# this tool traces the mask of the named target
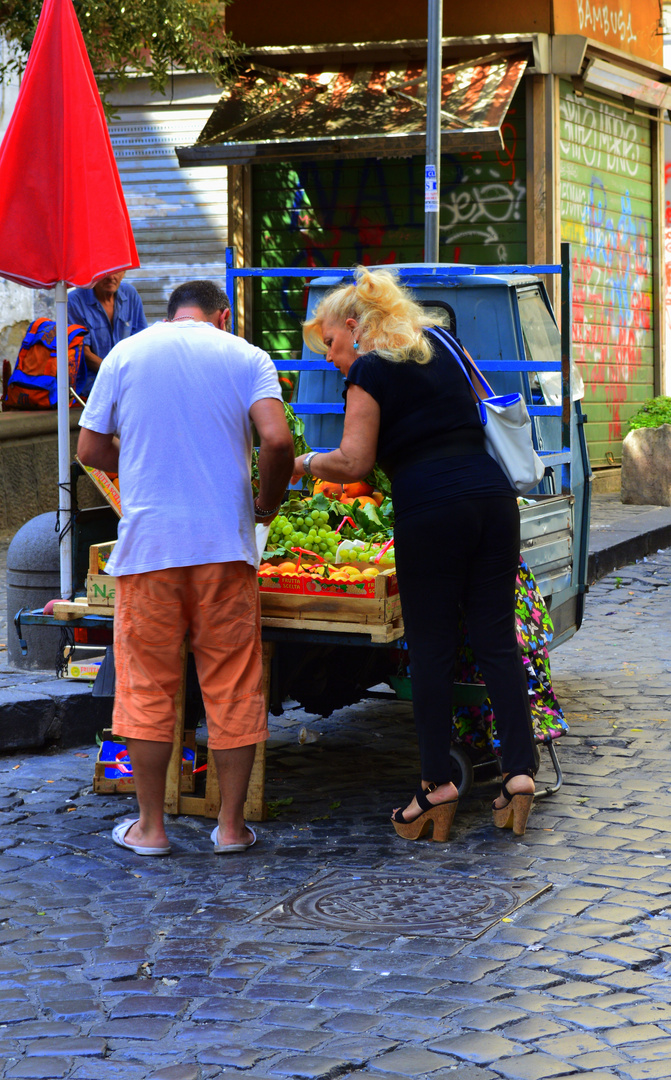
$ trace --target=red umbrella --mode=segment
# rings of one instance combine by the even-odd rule
[[[88,286],[112,271],[140,266],[101,102],[71,0],[45,0],[14,112],[0,148],[0,275],[26,286],[56,288],[60,509],[70,518],[67,334],[67,285]],[[61,589],[64,596],[72,594],[70,530],[66,531],[61,543]]]

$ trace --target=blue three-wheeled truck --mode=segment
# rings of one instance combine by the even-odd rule
[[[554,624],[553,649],[572,636],[581,626],[587,583],[591,475],[584,431],[585,418],[581,407],[582,381],[570,354],[572,324],[569,245],[562,245],[562,265],[536,266],[388,265],[428,311],[439,310],[446,325],[455,333],[498,394],[521,391],[531,417],[535,445],[546,466],[544,478],[520,508],[523,557],[532,570]],[[307,643],[299,647],[288,643],[277,645],[274,668],[272,706],[277,711],[286,695],[299,700],[308,710],[324,714],[365,697],[370,687],[386,680],[393,663],[383,650]],[[328,363],[304,347],[301,361],[275,360],[277,368],[299,373],[291,404],[304,421],[306,442],[314,449],[328,450],[339,444],[343,426],[343,377]],[[307,278],[317,272],[303,268],[234,268],[233,251],[228,252],[227,294],[234,300],[237,278]],[[328,268],[309,281],[306,317],[310,317],[325,292],[351,277],[351,270]],[[561,274],[561,330],[556,322],[545,281]],[[462,791],[471,783],[471,763],[457,746],[454,753],[463,773]],[[562,778],[552,744],[547,740],[557,774],[557,788]]]

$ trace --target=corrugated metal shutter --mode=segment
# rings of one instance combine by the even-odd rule
[[[586,384],[585,409],[588,417],[587,434],[592,464],[603,465],[621,460],[621,441],[628,431],[627,420],[654,391],[652,300],[652,233],[651,125],[648,120],[609,103],[577,98],[570,84],[562,82],[560,100],[561,238],[573,243],[574,350]]]
[[[116,119],[110,122],[109,130],[141,261],[141,269],[129,273],[128,278],[138,288],[149,321],[163,317],[168,293],[181,281],[202,277],[220,279],[223,284],[227,238],[227,167],[180,169],[174,148],[178,145],[190,145],[195,141],[211,112],[211,105],[197,108],[174,107],[120,108]]]
[[[323,163],[285,163],[253,166],[253,266],[334,266],[421,261],[424,241],[424,157],[348,160]],[[444,154],[442,164],[440,261],[490,264],[526,261],[526,191],[525,96],[523,88],[517,92],[502,128],[506,147],[500,152]],[[276,357],[297,358],[302,354],[300,323],[306,309],[304,284],[278,279],[256,284],[254,341]]]
[[[664,266],[665,286],[664,303],[665,325],[665,347],[664,384],[661,392],[671,396],[671,126],[665,124],[664,129],[665,170],[665,204],[664,227]],[[667,46],[665,42],[665,65],[671,62],[671,57],[667,57]]]

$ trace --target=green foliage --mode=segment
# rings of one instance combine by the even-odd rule
[[[304,438],[305,424],[294,412],[291,406],[286,401],[283,402],[285,415],[294,443],[294,456],[298,457],[308,452],[310,448]],[[257,492],[259,479],[258,468],[258,446],[255,445],[252,452],[252,486]],[[254,443],[258,443],[258,437],[254,431]],[[298,491],[294,495],[298,499]]]
[[[102,96],[126,82],[131,74],[149,75],[152,91],[163,92],[174,67],[217,75],[239,55],[239,49],[224,31],[224,6],[230,0],[74,0],[74,5],[92,66],[100,81]],[[0,32],[10,45],[9,57],[0,67],[0,82],[23,72],[33,40],[43,0],[0,0]]]
[[[645,402],[634,416],[629,421],[630,430],[646,427],[658,427],[665,424],[671,424],[671,397],[665,396],[658,396]]]
[[[293,802],[293,797],[287,797],[267,802],[267,813],[269,818],[276,818],[281,814],[289,810]]]
[[[371,472],[365,479],[375,490],[381,492],[387,498],[391,498],[391,482],[377,463]]]
[[[294,412],[291,406],[285,401],[284,406],[285,416],[293,438],[294,444],[294,452],[296,457],[308,452],[310,448],[304,438],[305,424]]]

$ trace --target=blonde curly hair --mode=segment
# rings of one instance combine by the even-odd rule
[[[354,270],[356,283],[339,286],[326,294],[319,304],[312,318],[303,324],[303,337],[311,351],[324,354],[328,351],[323,339],[323,327],[326,322],[345,323],[348,318],[354,318],[358,324],[361,353],[374,351],[389,361],[425,364],[431,360],[433,354],[432,347],[423,332],[424,327],[442,324],[440,318],[430,314],[414,301],[409,290],[400,284],[396,274],[386,269],[371,270],[358,265]]]

